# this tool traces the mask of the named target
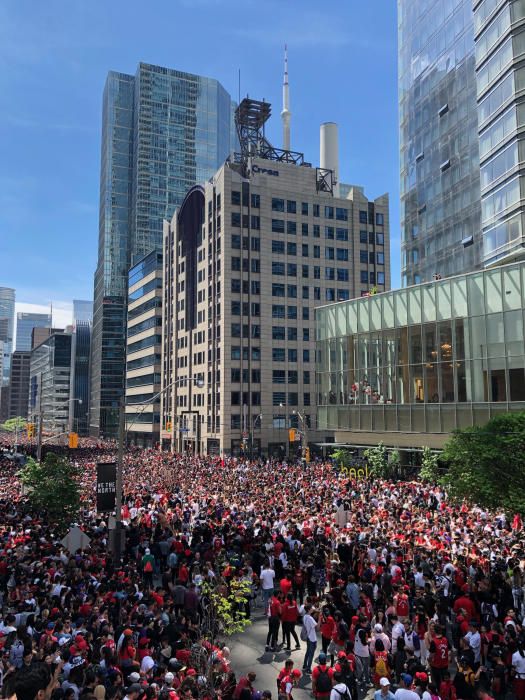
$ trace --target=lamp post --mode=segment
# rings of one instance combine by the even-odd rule
[[[119,423],[119,433],[116,474],[116,495],[115,500],[116,516],[115,523],[114,558],[115,562],[119,562],[121,555],[122,505],[123,471],[124,443],[127,442],[127,436],[130,430],[144,411],[147,406],[152,404],[166,392],[175,385],[182,382],[189,381],[193,382],[200,388],[205,385],[203,379],[200,375],[196,377],[181,377],[171,382],[159,392],[149,399],[136,405],[142,406],[142,410],[135,414],[134,419],[131,423],[126,424],[125,401],[125,394],[122,395],[121,400]]]
[[[302,456],[305,456],[306,452],[305,451],[308,446],[307,435],[307,423],[304,415],[299,412],[298,410],[294,410],[292,414],[297,415],[301,423],[302,428],[301,432],[302,440]]]
[[[252,423],[251,429],[250,446],[250,459],[253,460],[253,449],[254,435],[254,431],[256,427],[257,421],[260,420],[261,422],[261,429],[262,427],[262,422],[263,414],[261,413],[255,417]]]
[[[281,434],[281,428],[282,424],[281,421],[281,417],[279,420],[279,427],[280,425],[279,432],[280,439],[279,452],[281,453],[281,447],[282,443]],[[284,423],[285,433],[287,429],[287,419],[286,412],[285,410],[284,421]],[[284,443],[284,453],[285,454],[280,454],[281,457],[286,457],[287,453],[286,443]],[[281,402],[279,405],[280,408],[285,409],[285,405]]]

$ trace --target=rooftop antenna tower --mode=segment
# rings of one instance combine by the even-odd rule
[[[284,67],[283,90],[283,108],[281,114],[283,129],[283,148],[286,152],[290,150],[290,125],[291,113],[289,109],[289,93],[288,70],[287,45],[284,46]]]

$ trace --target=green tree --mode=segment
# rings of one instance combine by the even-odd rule
[[[421,467],[419,475],[421,480],[432,483],[437,483],[439,477],[438,462],[438,455],[427,446],[423,447],[422,455]]]
[[[245,580],[233,579],[230,583],[226,594],[221,591],[219,587],[215,587],[205,582],[202,588],[204,617],[203,624],[204,628],[213,641],[220,636],[230,636],[244,631],[252,622],[247,618],[244,608],[245,601],[250,597],[252,593],[250,584]]]
[[[341,467],[351,467],[353,463],[354,457],[351,451],[343,448],[338,448],[332,452],[331,457],[336,460],[336,463]]]
[[[389,478],[393,472],[388,460],[388,452],[383,443],[381,442],[376,446],[365,450],[364,455],[368,461],[370,475],[379,478]]]
[[[511,513],[516,512],[525,513],[525,412],[503,414],[492,418],[484,427],[473,427],[455,431],[445,447],[442,457],[449,465],[448,471],[441,481],[447,488],[451,496],[460,499],[465,498],[486,508],[502,508]]]
[[[16,429],[20,430],[25,428],[27,424],[26,418],[18,417],[9,419],[4,423],[0,425],[0,429],[1,429],[7,432],[15,432]]]
[[[66,529],[78,516],[80,504],[79,469],[66,459],[50,452],[40,464],[30,457],[19,474],[21,481],[27,490],[29,500],[33,508],[40,512],[45,512],[48,521],[60,529]]]

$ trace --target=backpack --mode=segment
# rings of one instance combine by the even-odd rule
[[[351,696],[348,687],[345,685],[346,690],[343,692],[339,691],[337,688],[333,688],[338,694],[339,695],[341,699],[347,700],[351,700]]]
[[[375,666],[375,674],[380,678],[389,676],[387,661],[385,656],[381,655],[376,657]]]
[[[332,683],[326,666],[324,670],[318,667],[320,672],[316,680],[316,694],[329,694],[332,688]]]
[[[490,629],[492,624],[495,620],[495,618],[492,604],[487,602],[482,602],[481,607],[481,611],[482,625]]]

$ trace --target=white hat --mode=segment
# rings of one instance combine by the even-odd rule
[[[150,550],[148,547],[145,551],[145,554],[148,555],[150,554]]]
[[[378,623],[374,625],[374,631],[380,633],[383,631],[382,625]]]
[[[174,674],[170,672],[167,672],[164,677],[164,679],[166,682],[167,683],[172,683],[174,680]]]
[[[384,686],[382,687],[389,686],[390,684],[390,682],[388,678],[384,677],[383,676],[380,680],[380,686]]]
[[[140,681],[140,674],[137,672],[132,672],[129,676],[129,681],[133,682],[131,683],[136,683]]]

